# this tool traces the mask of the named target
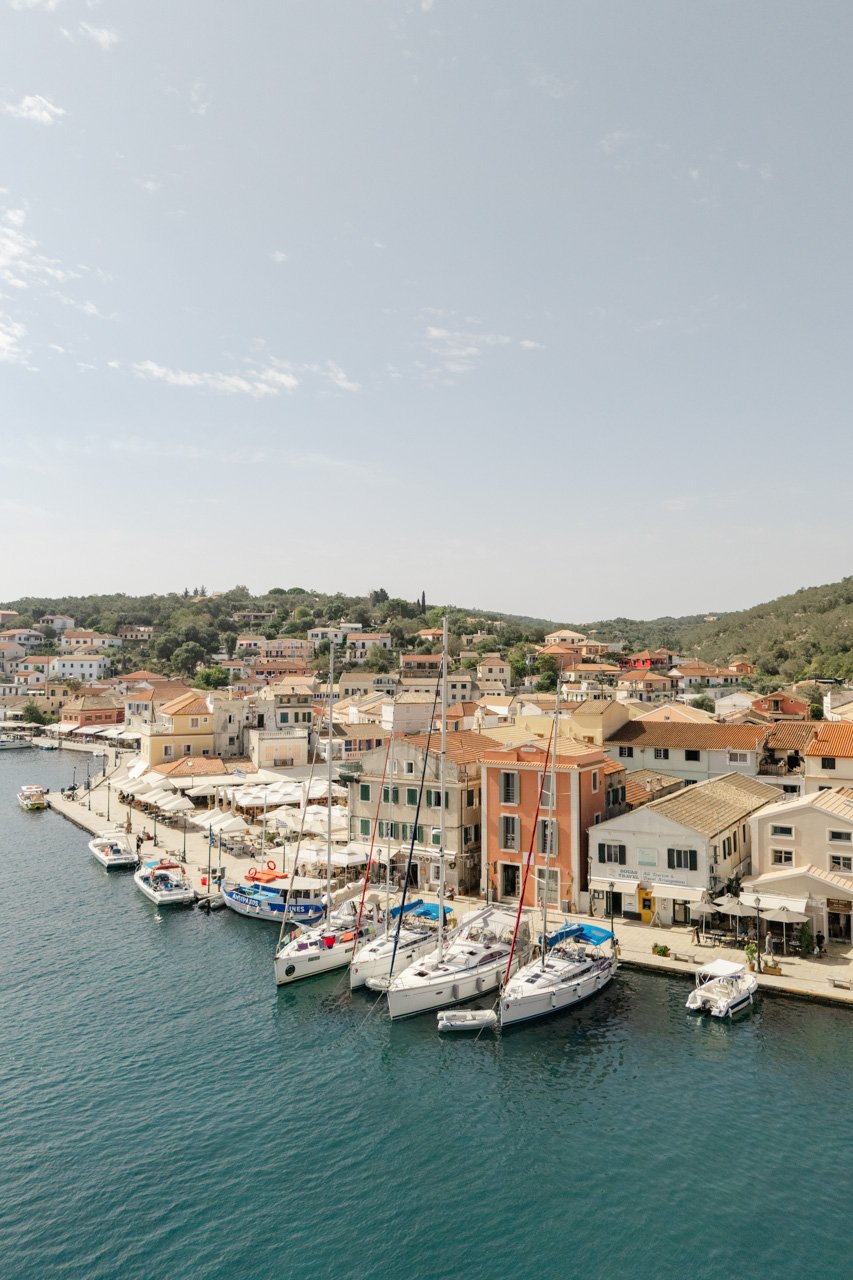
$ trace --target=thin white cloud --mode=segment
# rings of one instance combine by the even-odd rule
[[[64,268],[57,260],[49,258],[39,251],[38,242],[24,230],[25,212],[18,208],[3,210],[3,217],[0,221],[0,281],[17,290],[25,290],[38,285],[51,285],[77,278],[82,273]]]
[[[227,374],[215,372],[196,372],[170,369],[149,360],[135,363],[133,369],[137,376],[147,380],[163,381],[172,387],[196,388],[228,394],[242,394],[257,398],[278,394],[282,389],[293,390],[298,383],[296,379],[278,370],[267,370],[266,374],[245,376],[240,374]]]
[[[422,11],[426,12],[430,11],[433,7],[434,0],[420,0],[420,6]]]
[[[504,334],[479,332],[469,329],[458,329],[428,325],[425,331],[426,345],[431,354],[439,359],[440,367],[425,370],[431,376],[447,374],[458,375],[469,372],[475,368],[486,350],[511,344],[514,339]]]
[[[20,342],[27,336],[27,329],[23,324],[16,322],[7,316],[0,315],[0,363],[26,363],[28,354]]]
[[[43,9],[49,12],[55,11],[59,6],[62,0],[9,0],[10,7],[15,10],[21,11],[33,9]]]
[[[190,109],[193,114],[201,117],[205,116],[209,108],[210,103],[205,86],[201,81],[197,81],[192,86],[190,90]]]
[[[112,28],[97,27],[85,22],[80,22],[78,31],[94,42],[104,53],[110,51],[121,39],[119,33]]]
[[[351,392],[356,392],[360,390],[360,384],[348,378],[342,369],[338,365],[331,361],[327,361],[322,374],[339,389]]]
[[[540,350],[544,349],[543,344],[531,339],[523,339],[519,341],[519,345],[522,349],[529,350]]]
[[[161,189],[161,182],[157,179],[151,176],[135,180],[137,185],[148,194],[154,194]]]
[[[8,103],[3,106],[4,113],[16,118],[23,119],[46,125],[50,125],[60,118],[65,115],[65,110],[41,95],[30,95],[22,98],[20,102],[16,104]]]
[[[288,259],[288,254],[282,250],[278,249],[273,251],[270,255],[273,261],[280,264],[286,262]]]

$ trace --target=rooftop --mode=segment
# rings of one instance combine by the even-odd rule
[[[609,735],[605,743],[616,745],[631,745],[640,747],[711,750],[756,750],[768,733],[768,725],[737,725],[672,721],[651,721],[636,719]]]
[[[674,794],[651,802],[646,808],[662,813],[671,820],[691,829],[712,836],[738,823],[765,805],[778,800],[779,792],[777,788],[736,773],[731,773],[709,781],[689,786]]]

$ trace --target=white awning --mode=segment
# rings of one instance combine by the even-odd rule
[[[784,907],[792,912],[805,913],[808,897],[792,897],[775,894],[741,890],[740,902],[747,906],[755,908],[760,902],[760,910],[774,910]]]
[[[639,885],[639,880],[629,880],[624,878],[610,877],[612,878],[590,877],[590,887],[597,890],[603,890],[608,891],[612,888],[616,892],[636,892]]]
[[[651,897],[669,899],[676,901],[700,902],[705,894],[704,888],[691,886],[652,883],[651,888]]]

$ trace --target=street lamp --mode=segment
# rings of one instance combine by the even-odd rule
[[[759,974],[762,972],[761,961],[761,939],[760,935],[761,929],[760,904],[760,900],[757,896],[755,900],[756,918],[756,930],[757,948],[756,967]]]
[[[609,899],[610,929],[612,935],[614,931],[614,883],[612,880],[609,884]]]
[[[111,782],[108,778],[107,783],[107,809],[106,816],[108,822],[110,819],[110,802],[111,786]]]
[[[153,815],[153,846],[157,848],[157,811],[155,807]]]

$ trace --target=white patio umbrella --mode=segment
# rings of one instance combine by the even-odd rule
[[[788,924],[804,923],[810,918],[805,914],[788,908],[784,906],[760,911],[762,920],[773,922],[781,922],[783,926],[783,953],[787,955],[787,944],[786,929]]]
[[[721,913],[735,917],[736,921],[736,935],[739,939],[739,919],[757,916],[756,910],[740,902],[740,900],[729,893],[715,902]]]
[[[691,911],[691,917],[695,919],[697,916],[701,916],[702,932],[704,938],[706,929],[706,920],[709,915],[716,914],[720,909],[715,903],[709,902],[693,902],[690,907]]]
[[[191,800],[182,795],[177,795],[163,801],[158,807],[164,812],[169,813],[176,813],[192,811],[194,807]]]
[[[248,825],[240,815],[224,814],[224,821],[220,821],[213,824],[211,829],[217,833],[228,834],[235,834],[244,832],[250,830]]]

